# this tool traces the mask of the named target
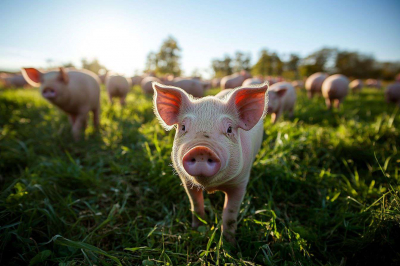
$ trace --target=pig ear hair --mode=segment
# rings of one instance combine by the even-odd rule
[[[38,70],[34,68],[21,68],[21,71],[24,78],[27,82],[29,84],[34,87],[40,87],[41,79],[43,73]]]
[[[239,115],[239,127],[247,131],[252,129],[259,121],[265,117],[268,107],[268,95],[267,91],[269,87],[268,82],[260,85],[247,86],[234,89],[229,98],[228,103],[234,105]]]
[[[63,67],[61,67],[59,68],[60,76],[60,80],[66,84],[68,84],[69,80],[68,74],[67,73]]]
[[[178,121],[178,116],[182,109],[187,107],[191,100],[191,98],[186,92],[181,89],[177,87],[169,86],[164,85],[157,82],[153,82],[152,84],[154,91],[153,102],[155,115],[156,115],[160,122],[166,130],[171,130]]]

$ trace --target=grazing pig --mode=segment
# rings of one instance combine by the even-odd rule
[[[223,234],[229,241],[234,242],[234,236],[237,225],[237,217],[246,189],[254,159],[261,145],[263,136],[263,119],[267,109],[268,103],[267,93],[268,85],[264,84],[257,87],[243,87],[232,90],[225,90],[214,96],[209,96],[195,100],[183,90],[179,88],[153,83],[154,92],[154,109],[157,117],[166,130],[170,130],[175,127],[176,131],[173,147],[172,156],[173,165],[180,177],[189,198],[193,215],[192,226],[197,228],[201,223],[196,216],[204,218],[204,208],[203,189],[208,192],[221,191],[225,192],[225,202],[223,212]]]
[[[242,86],[246,86],[253,85],[261,84],[263,83],[260,79],[256,78],[250,78],[246,79],[243,83]]]
[[[221,79],[220,85],[222,90],[226,89],[237,88],[235,87],[240,87],[245,80],[252,77],[251,76],[247,71],[241,71],[240,73],[236,73],[225,77]]]
[[[353,93],[358,92],[356,91],[361,91],[362,87],[363,87],[363,83],[361,79],[357,79],[350,82],[349,87]]]
[[[381,81],[376,79],[367,79],[366,82],[366,86],[369,87],[375,88],[377,89],[381,89],[382,85],[381,87]]]
[[[279,82],[274,84],[269,88],[268,93],[269,98],[268,109],[268,114],[271,113],[271,122],[275,124],[279,118],[283,113],[283,112],[288,111],[291,119],[293,117],[294,107],[296,100],[296,92],[294,88],[291,83],[285,82]]]
[[[22,74],[12,74],[8,75],[4,75],[4,83],[5,87],[9,88],[13,88],[26,87],[28,84],[24,78]]]
[[[308,77],[305,84],[305,88],[307,91],[308,96],[311,100],[315,94],[320,94],[321,92],[322,85],[324,81],[328,76],[326,73],[317,72]]]
[[[135,77],[131,77],[131,80],[132,86],[140,85],[143,79],[143,77],[141,76],[133,76]]]
[[[386,90],[385,93],[386,102],[389,103],[394,103],[398,105],[400,108],[400,81],[389,85]]]
[[[142,89],[145,94],[153,94],[154,90],[153,92],[152,82],[160,82],[160,80],[158,78],[150,76],[148,76],[142,79],[141,85]]]
[[[221,78],[213,78],[211,82],[212,89],[213,88],[219,88],[221,83]]]
[[[34,87],[40,87],[41,95],[47,100],[58,107],[62,110],[67,113],[70,122],[72,126],[72,132],[75,140],[79,140],[86,127],[88,114],[91,110],[93,113],[93,122],[95,127],[99,128],[100,104],[100,81],[97,75],[87,70],[73,70],[67,71],[63,68],[60,68],[59,71],[52,71],[45,73],[43,73],[34,68],[23,68],[22,71],[24,77],[28,83]]]
[[[205,88],[206,87],[201,81],[194,79],[183,79],[179,78],[173,80],[171,85],[178,87],[182,89],[187,93],[192,95],[193,96],[198,98],[204,96]]]
[[[330,76],[323,82],[322,89],[322,94],[325,99],[326,104],[328,109],[331,109],[333,103],[338,110],[341,104],[348,93],[349,85],[349,80],[343,75],[339,74],[335,74],[335,75]]]
[[[120,103],[121,105],[125,105],[125,100],[127,95],[131,88],[131,80],[119,75],[107,73],[106,80],[106,87],[111,105],[113,103],[112,98],[120,98]]]

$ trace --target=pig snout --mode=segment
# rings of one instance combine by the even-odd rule
[[[210,149],[206,147],[202,146],[192,148],[189,152],[187,152],[183,158],[183,166],[187,173],[192,176],[199,177],[211,177],[216,174],[219,170],[221,166],[221,161],[217,155]]]
[[[56,97],[56,93],[54,89],[50,88],[44,88],[42,92],[43,97],[49,99],[55,98]]]

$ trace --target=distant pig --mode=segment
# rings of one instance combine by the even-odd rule
[[[150,76],[147,76],[142,80],[141,85],[142,89],[145,94],[153,94],[154,90],[153,92],[152,82],[160,82],[160,80],[158,78]]]
[[[172,82],[173,85],[182,89],[186,92],[190,94],[195,97],[203,97],[205,92],[205,88],[208,86],[206,84],[199,80],[193,79],[174,79]]]
[[[260,79],[256,78],[249,78],[245,80],[242,84],[242,86],[246,86],[253,85],[261,84],[263,83]]]
[[[296,92],[294,88],[291,83],[285,82],[279,82],[274,84],[269,88],[268,93],[269,97],[268,110],[268,114],[272,113],[271,114],[271,122],[276,123],[279,118],[284,112],[288,111],[291,118],[293,117],[294,110],[294,106],[296,101]]]
[[[73,70],[67,71],[63,68],[60,68],[59,71],[52,71],[43,73],[34,68],[23,68],[22,73],[27,82],[34,87],[40,87],[41,95],[47,100],[58,107],[62,110],[67,113],[70,122],[72,126],[72,132],[75,140],[79,140],[86,127],[87,123],[88,114],[91,110],[93,113],[93,122],[95,127],[99,128],[100,104],[100,81],[97,75],[87,70]]]
[[[330,76],[323,82],[322,89],[322,94],[325,99],[326,104],[328,109],[332,109],[332,104],[334,104],[335,108],[339,109],[340,105],[344,100],[344,99],[348,93],[349,85],[349,80],[343,75],[339,74],[335,74],[335,75]]]
[[[112,99],[115,98],[120,98],[120,103],[121,105],[125,105],[125,101],[126,97],[132,86],[131,80],[119,75],[110,73],[107,73],[105,82],[107,91],[108,92],[109,100],[111,104],[113,103]]]
[[[314,95],[319,94],[321,94],[321,91],[322,85],[324,81],[328,76],[326,73],[317,72],[308,77],[305,84],[305,88],[307,91],[308,96],[310,99],[314,97]]]
[[[221,79],[220,85],[222,90],[226,89],[230,89],[242,86],[242,84],[246,79],[251,78],[251,75],[246,71],[241,71],[240,73],[236,73],[225,77]]]
[[[361,79],[357,79],[350,82],[349,87],[350,88],[352,92],[356,92],[361,90],[363,86],[363,83]]]
[[[225,192],[225,202],[223,212],[223,233],[228,241],[234,242],[234,236],[237,226],[237,217],[246,189],[254,159],[261,145],[263,136],[263,121],[268,105],[267,90],[269,85],[265,84],[258,87],[243,87],[232,90],[225,90],[214,96],[209,96],[195,100],[183,90],[179,88],[153,83],[154,92],[154,107],[155,113],[160,122],[167,131],[175,127],[176,131],[172,152],[173,166],[178,173],[189,198],[193,214],[192,227],[198,227],[201,223],[196,216],[205,217],[204,207],[203,190],[208,192],[221,191]]]
[[[385,93],[386,102],[389,103],[394,103],[398,105],[400,108],[400,82],[396,82],[394,83],[389,85],[386,90]]]
[[[133,76],[135,77],[131,77],[131,80],[132,86],[140,85],[143,79],[143,77],[141,76]]]
[[[213,88],[219,88],[221,83],[221,78],[213,78],[211,82],[212,89]]]

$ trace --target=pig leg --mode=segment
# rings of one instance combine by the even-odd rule
[[[73,126],[76,120],[76,115],[68,115],[68,119],[70,124],[72,125],[70,126]]]
[[[235,234],[237,227],[237,218],[240,208],[242,202],[246,191],[246,185],[238,187],[230,188],[224,191],[225,193],[225,200],[223,212],[223,229],[222,227],[224,237],[230,242],[235,243]]]
[[[289,108],[289,117],[291,120],[294,116],[294,109],[293,106],[290,110]]]
[[[198,219],[194,213],[195,213],[200,217],[203,219],[205,215],[204,207],[204,203],[203,190],[196,187],[190,188],[192,187],[188,187],[188,184],[185,184],[184,186],[188,196],[191,205],[192,217],[192,228],[196,228],[202,224],[202,222]]]
[[[311,99],[313,98],[313,92],[311,91],[307,91],[308,98]]]
[[[341,102],[342,102],[342,99],[336,99],[335,102],[335,108],[337,108],[339,110]]]
[[[278,120],[280,117],[282,113],[281,107],[277,112],[272,114],[271,116],[272,120],[272,123],[275,124]]]
[[[100,108],[96,108],[98,109],[93,110],[93,123],[95,128],[97,129],[99,128],[100,120]]]
[[[111,94],[108,94],[109,101],[112,106],[113,104],[113,102]]]
[[[126,96],[122,96],[120,99],[120,103],[123,107],[125,104],[125,100]]]
[[[330,110],[332,107],[331,100],[328,98],[325,99],[325,100],[327,108],[328,109]]]
[[[76,141],[80,140],[82,132],[85,129],[87,121],[87,113],[83,114],[80,114],[76,116],[76,119],[74,125],[73,123],[72,133],[75,140]]]

